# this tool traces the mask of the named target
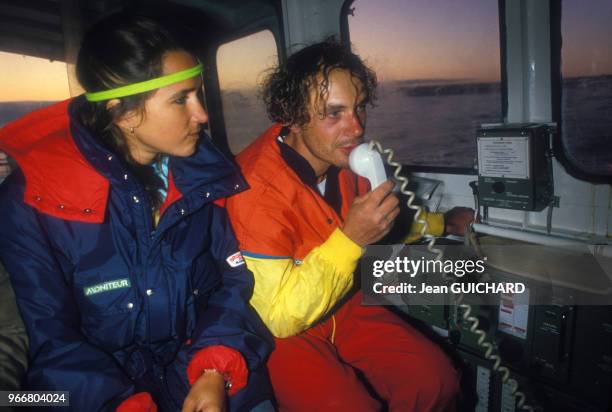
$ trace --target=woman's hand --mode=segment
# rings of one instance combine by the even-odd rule
[[[225,382],[223,376],[218,372],[214,370],[206,370],[192,386],[183,404],[182,412],[224,412],[227,410],[226,403]]]

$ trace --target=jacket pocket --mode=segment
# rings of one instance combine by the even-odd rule
[[[134,288],[128,275],[118,276],[110,276],[102,278],[97,274],[81,274],[75,275],[74,290],[75,298],[78,304],[81,321],[80,327],[82,331],[91,342],[110,350],[115,350],[133,343],[137,317],[140,310],[140,306]]]

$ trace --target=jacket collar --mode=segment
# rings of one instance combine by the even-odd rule
[[[40,211],[62,219],[96,223],[102,223],[104,219],[110,184],[117,185],[119,189],[127,192],[142,191],[140,185],[135,185],[136,180],[127,170],[117,155],[102,146],[76,119],[75,112],[86,102],[82,96],[34,112],[0,129],[0,150],[5,151],[17,161],[26,178],[24,201]],[[193,209],[203,202],[230,195],[247,187],[236,168],[212,143],[209,136],[202,134],[195,154],[186,158],[171,157],[169,164],[171,178],[167,201],[162,208],[162,213],[172,203],[183,197]]]
[[[277,181],[282,175],[291,179],[291,185],[286,182],[280,183],[287,190],[296,189],[296,182],[305,187],[310,187],[283,156],[277,140],[282,131],[283,126],[279,124],[273,124],[257,139],[246,148],[237,156],[237,160],[243,172],[252,184],[267,184]],[[328,206],[340,209],[339,216],[346,216],[355,196],[364,194],[369,191],[369,181],[354,174],[349,168],[341,168],[338,172],[334,187],[326,187],[326,193],[334,193],[333,197],[339,197],[339,199],[325,199]],[[320,198],[318,190],[313,191]]]
[[[285,143],[283,139],[285,130],[282,128],[279,137],[277,141],[281,156],[287,165],[293,170],[303,183],[311,188],[316,194],[321,196],[334,210],[339,216],[341,213],[342,200],[339,189],[338,180],[340,170],[338,167],[331,165],[326,172],[325,194],[321,194],[318,187],[317,181],[317,177],[314,170],[305,158],[289,145]]]

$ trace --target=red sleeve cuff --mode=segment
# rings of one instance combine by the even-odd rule
[[[188,380],[191,385],[201,376],[205,369],[214,369],[221,373],[224,377],[231,385],[228,390],[228,395],[232,395],[236,393],[247,384],[248,370],[244,359],[240,352],[222,345],[216,345],[199,350],[194,356],[190,362],[187,369]]]
[[[157,412],[157,407],[152,398],[150,394],[146,392],[141,392],[133,395],[126,399],[117,407],[116,412]]]

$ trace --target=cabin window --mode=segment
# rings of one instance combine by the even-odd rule
[[[393,148],[400,163],[417,166],[473,169],[476,159],[476,146],[475,131],[482,123],[499,122],[503,120],[501,86],[499,19],[498,2],[489,0],[470,0],[458,2],[443,0],[354,0],[348,9],[348,27],[352,50],[362,57],[370,67],[376,71],[379,82],[378,99],[374,108],[368,107],[367,138],[380,140],[383,146]]]
[[[0,98],[0,127],[32,111],[70,97],[68,81],[67,67],[65,63],[56,61],[53,62],[45,59],[4,52],[0,52]],[[0,182],[7,176],[13,165],[4,153],[0,152]]]
[[[588,174],[603,175],[612,175],[612,24],[612,2],[605,0],[595,0],[590,2],[562,1],[561,12],[561,34],[562,38],[561,57],[561,138],[565,154],[572,164]]]
[[[270,124],[258,91],[259,85],[266,70],[278,63],[276,42],[271,31],[265,30],[219,46],[217,53],[217,66],[227,138],[232,153],[237,154],[264,131]]]

